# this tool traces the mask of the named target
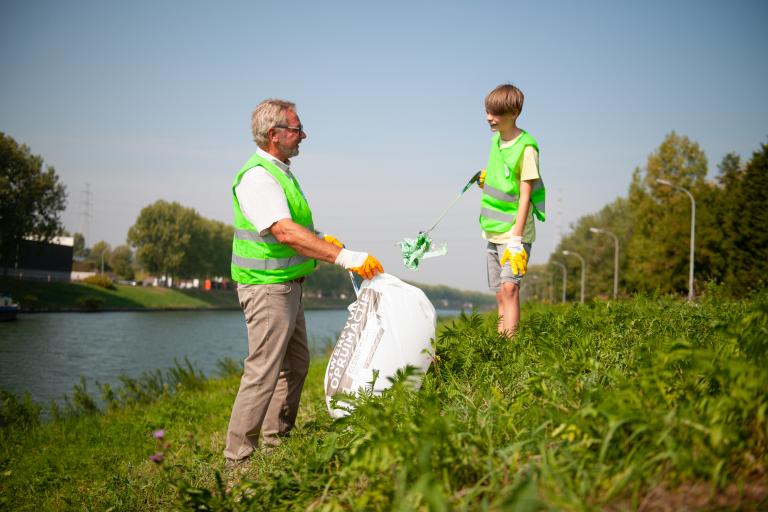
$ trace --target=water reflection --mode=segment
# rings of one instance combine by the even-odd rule
[[[182,363],[186,356],[197,369],[210,376],[216,374],[216,362],[227,357],[240,361],[246,356],[247,348],[246,328],[240,311],[187,311],[183,312],[131,312],[90,314],[76,313],[20,314],[17,321],[0,324],[0,387],[19,395],[28,390],[35,402],[46,403],[72,393],[72,388],[84,375],[91,395],[99,395],[96,384],[119,385],[118,376],[139,377],[143,372],[167,369],[174,366],[174,359]],[[310,350],[315,357],[322,356],[335,342],[347,316],[347,310],[312,310],[306,312]],[[457,311],[439,311],[440,316],[456,315]]]

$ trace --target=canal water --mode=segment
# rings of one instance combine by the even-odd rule
[[[113,388],[119,385],[119,375],[135,378],[158,369],[165,370],[187,359],[207,376],[216,376],[217,362],[227,357],[241,362],[247,354],[247,338],[244,320],[241,311],[198,311],[179,312],[131,312],[19,314],[17,321],[0,323],[0,387],[19,396],[28,391],[34,402],[44,404],[61,400],[64,394],[71,395],[73,386],[85,377],[89,393],[96,398],[100,395],[98,384],[109,383]],[[347,310],[309,310],[306,314],[310,352],[316,357],[326,353],[335,343],[347,317]],[[439,316],[455,316],[459,311],[438,310]]]

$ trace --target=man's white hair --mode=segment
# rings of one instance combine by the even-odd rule
[[[287,115],[288,111],[295,111],[295,104],[288,101],[277,99],[268,99],[261,102],[253,111],[251,121],[251,126],[254,140],[260,148],[266,150],[268,146],[268,130],[278,125],[284,125],[288,122]]]

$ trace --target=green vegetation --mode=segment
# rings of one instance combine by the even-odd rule
[[[489,293],[474,292],[470,292],[442,285],[429,285],[413,282],[408,282],[421,289],[430,300],[437,307],[441,307],[459,309],[471,309],[473,308],[481,310],[490,309],[496,309],[496,301],[495,296]],[[471,306],[465,307],[466,304],[471,304]]]
[[[353,296],[352,288],[348,271],[338,266],[320,262],[315,272],[308,276],[304,285],[305,297],[312,298],[338,299],[346,297],[347,301],[341,301],[345,307]],[[466,291],[440,285],[429,285],[413,282],[408,283],[421,289],[434,305],[440,308],[463,309],[486,309],[497,304],[492,294]],[[464,306],[471,303],[469,307]],[[356,282],[360,282],[358,277]]]
[[[241,474],[225,472],[221,453],[229,411],[239,382],[235,363],[222,364],[226,378],[205,381],[190,368],[177,367],[183,385],[169,386],[150,376],[128,387],[136,392],[117,394],[109,413],[94,413],[81,388],[68,413],[49,423],[36,426],[23,402],[8,403],[21,419],[0,431],[0,493],[4,506],[21,510],[73,509],[200,510],[598,510],[705,509],[762,510],[768,503],[768,296],[764,293],[750,301],[728,301],[714,291],[700,303],[690,304],[667,298],[638,298],[632,301],[527,307],[515,341],[497,336],[494,315],[468,315],[441,327],[436,345],[435,361],[418,393],[409,389],[402,377],[382,397],[360,396],[354,415],[333,423],[326,413],[322,385],[325,360],[312,363],[296,431],[278,450],[256,454]],[[236,485],[226,490],[227,478]]]
[[[116,287],[112,280],[106,276],[101,274],[90,276],[82,280],[83,284],[98,286],[105,289],[111,290],[115,290]]]
[[[98,284],[46,282],[0,278],[0,290],[7,291],[19,302],[24,310],[32,311],[63,310],[106,310],[157,308],[239,308],[234,290],[215,290],[207,291],[195,289],[186,290],[158,287],[150,287],[115,285],[110,289]]]
[[[42,239],[50,239],[59,233],[63,227],[59,217],[66,207],[66,190],[52,166],[44,166],[42,157],[32,154],[29,147],[19,143],[4,133],[0,132],[0,265],[5,276],[6,267],[11,267],[15,262],[21,241],[26,236],[33,236]]]
[[[89,311],[130,309],[217,308],[239,308],[236,291],[216,289],[212,290],[116,285],[102,275],[96,275],[79,282],[46,282],[5,278],[0,277],[0,290],[10,293],[21,305],[24,311],[84,310]],[[347,272],[333,265],[322,264],[316,273],[309,276],[305,284],[305,309],[345,309],[353,299],[354,294]],[[463,304],[470,302],[476,308],[484,308],[495,301],[491,295],[463,291],[443,286],[433,286],[417,284],[438,307],[461,309]]]
[[[550,259],[568,265],[568,297],[579,297],[580,263],[574,258],[565,259],[561,254],[563,249],[577,252],[585,258],[587,268],[586,297],[610,296],[613,289],[614,243],[607,235],[590,233],[589,227],[604,229],[616,235],[620,246],[620,290],[625,296],[638,292],[687,293],[688,282],[691,203],[686,194],[658,183],[657,179],[667,180],[690,191],[696,202],[695,267],[696,288],[701,291],[709,281],[724,284],[729,294],[737,297],[765,288],[768,271],[768,209],[768,144],[762,144],[746,164],[735,154],[727,154],[720,163],[716,180],[707,180],[708,162],[703,150],[690,138],[671,132],[649,157],[644,168],[636,168],[626,197],[620,197],[596,213],[584,216],[574,223],[571,233],[563,237]],[[561,270],[552,264],[549,271],[556,276],[554,297],[561,296]],[[535,267],[531,269],[534,274],[544,269]]]
[[[135,223],[129,230],[127,236],[128,242],[136,248],[136,257],[145,271],[154,274],[185,278],[217,275],[222,276],[230,274],[231,248],[233,234],[233,227],[224,223],[204,218],[194,209],[182,206],[178,203],[159,200],[142,209]]]

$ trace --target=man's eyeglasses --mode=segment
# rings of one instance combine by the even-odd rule
[[[303,127],[301,124],[296,127],[294,127],[283,125],[276,125],[275,128],[280,128],[289,130],[294,132],[298,134],[298,133],[302,133],[304,132]]]

